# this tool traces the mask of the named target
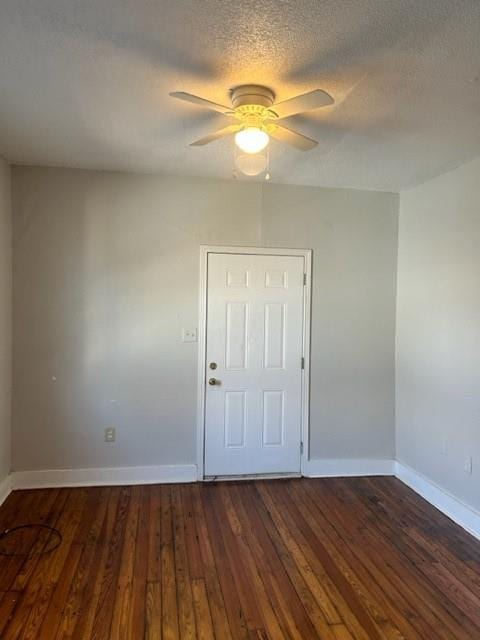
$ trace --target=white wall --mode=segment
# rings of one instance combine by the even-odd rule
[[[11,432],[11,352],[12,348],[11,331],[12,301],[12,263],[11,240],[12,231],[11,226],[10,170],[6,162],[0,158],[0,482],[9,474],[11,463],[11,448],[10,444]]]
[[[397,195],[366,191],[319,189],[277,185],[269,185],[265,190],[263,202],[262,244],[269,246],[284,246],[313,249],[312,333],[311,370],[311,457],[316,458],[394,458],[394,357],[398,200]]]
[[[444,489],[476,509],[480,507],[480,158],[401,195],[398,273],[396,409],[397,433],[397,458],[427,476]],[[463,469],[465,458],[473,456],[473,474],[466,474]],[[447,455],[442,455],[442,441],[447,438]]]
[[[394,357],[396,264],[398,195],[382,193],[280,186],[270,184],[34,168],[13,169],[14,218],[14,349],[13,464],[14,470],[195,463],[196,344],[181,344],[181,327],[197,327],[199,245],[203,243],[302,247],[314,249],[313,341],[312,356],[312,452],[314,457],[339,458],[353,457],[392,458],[394,450]],[[117,443],[103,443],[103,427],[111,425],[117,427]]]

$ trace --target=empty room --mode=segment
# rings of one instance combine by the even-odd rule
[[[0,0],[0,640],[480,640],[480,1],[467,0]]]

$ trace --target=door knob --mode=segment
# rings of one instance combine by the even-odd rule
[[[208,381],[209,385],[213,386],[218,384],[219,382],[218,380],[214,378],[210,378]]]

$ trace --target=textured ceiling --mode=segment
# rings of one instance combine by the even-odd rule
[[[280,101],[318,87],[327,90],[337,101],[333,106],[290,119],[285,123],[320,141],[316,149],[305,154],[272,141],[270,171],[275,182],[388,190],[403,190],[480,154],[480,0],[108,0],[0,0],[0,153],[14,163],[156,172],[231,178],[233,167],[233,141],[224,139],[203,148],[189,148],[188,143],[229,122],[225,117],[170,98],[168,91],[188,91],[225,104],[231,87],[245,82],[271,86]]]

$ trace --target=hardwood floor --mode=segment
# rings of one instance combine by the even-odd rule
[[[120,639],[258,639],[391,640],[480,639],[480,544],[394,478],[361,478],[154,486],[21,491],[13,493],[0,510],[0,529],[31,521],[53,524],[63,532],[63,543],[55,552],[30,558],[0,558],[0,636],[1,640]]]

